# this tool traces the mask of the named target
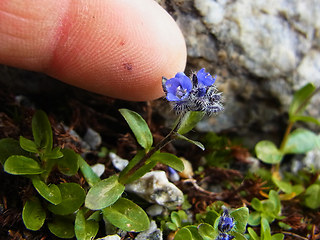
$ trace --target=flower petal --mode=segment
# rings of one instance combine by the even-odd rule
[[[201,68],[203,69],[199,70],[197,74],[198,82],[200,85],[209,86],[210,86],[215,83],[215,78],[212,77],[209,73],[205,72],[205,68]]]

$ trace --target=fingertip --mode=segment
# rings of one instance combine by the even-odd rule
[[[69,26],[62,34],[67,37],[61,38],[57,45],[48,73],[72,84],[91,91],[117,98],[139,101],[155,99],[163,95],[161,83],[162,76],[171,76],[184,69],[186,62],[186,48],[184,39],[180,30],[172,18],[158,4],[151,0],[132,1],[128,0],[106,1],[102,0],[91,4],[88,9],[90,9],[90,17],[79,13],[79,6],[72,6],[64,23],[72,22],[74,26]],[[76,25],[82,25],[81,29]]]

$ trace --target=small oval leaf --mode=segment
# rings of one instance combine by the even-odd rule
[[[306,189],[305,196],[305,205],[310,208],[312,209],[316,209],[320,207],[320,185],[318,184],[312,184]]]
[[[173,154],[169,153],[156,152],[156,153],[151,156],[149,160],[159,162],[168,166],[175,169],[175,170],[180,171],[180,172],[184,170],[184,164],[182,160]]]
[[[40,174],[44,172],[44,171],[40,166],[38,162],[31,158],[26,157],[21,155],[14,155],[9,157],[6,161],[4,165],[4,170],[8,173],[15,175],[29,175]]]
[[[181,120],[177,133],[178,133],[182,135],[192,130],[200,120],[204,117],[205,113],[200,111],[190,111],[186,113]]]
[[[82,240],[90,240],[94,239],[99,229],[99,223],[93,220],[86,220],[84,214],[83,210],[79,210],[76,215],[75,224],[75,234],[77,239]]]
[[[60,191],[57,185],[53,184],[49,185],[49,186],[37,177],[33,177],[32,180],[33,185],[41,196],[51,203],[56,205],[60,203],[61,203],[62,199]]]
[[[32,131],[34,139],[35,144],[39,147],[45,149],[47,150],[45,151],[49,151],[51,150],[53,145],[53,141],[51,125],[47,116],[45,112],[41,110],[37,110],[32,119]]]
[[[136,232],[144,231],[148,229],[150,224],[149,219],[147,215],[144,210],[130,200],[124,198],[120,198],[116,203],[102,210],[104,216],[110,223],[119,228],[125,231]]]
[[[215,232],[213,227],[210,225],[206,223],[203,223],[199,225],[198,228],[199,233],[203,239],[208,240],[214,240],[217,236],[218,235],[217,232]]]
[[[152,146],[153,142],[153,138],[149,128],[147,124],[143,118],[137,113],[133,111],[126,109],[119,109],[120,112],[127,122],[129,126],[133,132],[139,144],[145,149],[149,150]]]
[[[54,213],[60,215],[66,215],[74,213],[74,212],[80,208],[84,201],[85,197],[85,192],[83,188],[78,184],[74,183],[62,183],[58,185],[57,185],[61,193],[61,197],[62,197],[61,203],[57,204],[58,205],[49,204],[47,209]]]
[[[23,137],[24,136],[20,136],[19,141],[21,148],[28,152],[34,153],[38,153],[37,145],[31,140],[28,139]]]
[[[40,229],[44,223],[46,216],[46,214],[40,203],[39,199],[35,197],[32,197],[34,198],[28,200],[25,204],[23,208],[22,217],[24,223],[26,227],[26,228],[31,230],[36,231]]]
[[[283,156],[274,143],[270,141],[265,140],[257,143],[255,147],[255,151],[258,158],[262,161],[269,164],[276,164],[281,162]]]
[[[176,234],[174,238],[174,240],[193,240],[192,235],[189,229],[185,228],[181,228]]]
[[[247,207],[242,207],[230,212],[230,216],[235,220],[235,227],[238,233],[244,233],[246,229],[247,224],[249,216],[249,211]]]
[[[53,221],[48,223],[48,227],[51,233],[60,238],[66,238],[64,239],[73,238],[75,235],[74,230],[74,226],[73,221],[67,218],[59,216],[55,216],[53,220]]]
[[[69,149],[61,149],[61,151],[63,155],[63,157],[58,160],[57,161],[58,167],[61,172],[66,175],[70,176],[74,175],[78,172],[79,166],[79,159],[78,154],[76,154],[73,150]]]
[[[97,183],[90,189],[86,197],[85,202],[86,207],[93,210],[99,210],[109,206],[117,201],[120,197],[124,191],[125,187],[121,184],[118,181],[118,176],[114,175]]]
[[[285,153],[298,154],[302,154],[314,149],[317,145],[318,137],[316,134],[309,130],[303,129],[300,128],[295,130],[289,134],[288,139],[283,151]]]

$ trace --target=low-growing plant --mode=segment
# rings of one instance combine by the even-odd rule
[[[284,234],[280,233],[278,233],[271,235],[271,231],[270,226],[267,220],[265,218],[261,220],[261,236],[259,237],[255,231],[250,227],[248,227],[249,239],[250,240],[283,240],[284,238]]]
[[[221,214],[218,213],[212,209],[206,213],[206,217],[202,223],[184,226],[178,230],[173,240],[229,240],[233,239],[240,240],[246,240],[246,237],[244,235],[246,228],[249,215],[249,211],[247,207],[242,207],[229,212],[225,207]]]
[[[130,200],[122,197],[126,184],[137,180],[152,169],[159,162],[179,171],[184,170],[184,165],[180,158],[170,153],[160,152],[163,147],[175,139],[182,139],[194,144],[204,150],[204,145],[199,142],[188,139],[185,135],[202,119],[205,114],[211,114],[224,110],[220,101],[221,95],[214,85],[215,79],[202,69],[197,73],[192,75],[192,80],[182,73],[178,73],[174,78],[168,80],[163,77],[163,86],[167,99],[172,103],[173,107],[179,114],[178,118],[169,134],[153,147],[153,137],[145,120],[136,112],[126,109],[119,110],[131,129],[138,143],[142,147],[121,172],[102,180],[97,176],[83,158],[72,150],[53,146],[53,141],[51,125],[44,111],[37,111],[32,120],[32,126],[33,140],[28,139],[21,136],[19,142],[12,139],[2,139],[0,143],[0,159],[6,173],[17,175],[22,175],[31,179],[33,185],[39,194],[45,201],[34,196],[27,200],[24,206],[22,215],[24,224],[28,229],[36,231],[42,227],[47,217],[47,210],[51,212],[48,227],[53,234],[62,238],[92,239],[98,232],[101,213],[104,220],[125,231],[140,232],[149,228],[149,218],[142,208]],[[78,183],[61,183],[56,185],[48,182],[48,177],[54,167],[67,176],[71,176],[77,173],[79,168],[89,187],[83,189]],[[181,227],[176,214],[172,213],[172,226]]]

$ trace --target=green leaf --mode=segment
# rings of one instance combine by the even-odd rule
[[[269,195],[269,199],[274,205],[274,212],[277,216],[278,215],[281,213],[281,202],[279,196],[277,192],[273,190],[270,190]]]
[[[316,209],[320,207],[320,185],[318,184],[312,184],[306,189],[305,196],[305,205],[310,208],[312,209]]]
[[[176,224],[174,225],[178,228],[181,227],[181,221],[180,217],[178,213],[173,211],[172,213],[171,211],[170,217],[173,224]]]
[[[182,119],[179,127],[177,133],[181,134],[182,135],[192,130],[200,120],[204,117],[205,113],[200,111],[189,111],[184,115]]]
[[[36,231],[40,229],[44,223],[46,216],[46,214],[40,203],[39,199],[35,197],[33,197],[26,202],[23,208],[22,217],[24,223],[27,229],[31,230]]]
[[[252,212],[249,214],[248,223],[249,224],[252,226],[256,226],[260,225],[261,217],[261,216],[260,212]]]
[[[192,225],[189,225],[185,227],[188,228],[192,235],[192,239],[195,240],[203,240],[201,236],[198,231],[198,228],[197,227]]]
[[[275,144],[270,141],[264,140],[259,142],[258,142],[255,147],[255,151],[258,158],[265,163],[272,164],[276,164],[281,162],[283,156],[282,154],[275,145]]]
[[[121,196],[125,189],[124,185],[120,184],[118,181],[118,176],[114,175],[97,183],[90,189],[86,197],[85,202],[86,207],[93,210],[99,210],[109,206],[116,202]]]
[[[291,118],[291,122],[301,121],[304,122],[310,122],[315,124],[320,125],[320,121],[313,117],[309,116],[292,116]]]
[[[20,136],[19,141],[21,148],[28,152],[34,153],[38,153],[37,145],[36,145],[34,141],[28,139],[23,137],[24,136]]]
[[[191,232],[188,228],[181,228],[176,234],[174,238],[174,240],[193,240]]]
[[[293,118],[293,117],[297,115],[301,115],[305,108],[307,106],[306,101],[308,102],[309,99],[311,95],[312,95],[316,88],[312,83],[308,83],[296,92],[295,93],[293,97],[293,99],[289,108],[289,118],[291,122]],[[303,103],[304,104],[306,105],[303,107],[301,107]]]
[[[248,227],[248,232],[250,236],[252,239],[253,240],[260,240],[259,236],[258,236],[254,230],[250,227]]]
[[[77,239],[80,240],[89,240],[94,239],[99,229],[99,223],[93,220],[86,220],[84,214],[83,210],[79,210],[76,215],[75,224],[75,234]]]
[[[103,209],[102,210],[104,216],[110,223],[119,228],[125,231],[136,232],[144,231],[148,229],[150,224],[149,219],[147,215],[144,210],[130,200],[123,198],[121,198],[111,206]]]
[[[203,223],[199,225],[198,228],[199,233],[204,240],[212,240],[216,239],[216,238],[218,234],[211,225],[210,225],[206,223]]]
[[[237,240],[247,240],[247,238],[242,234],[238,232],[231,232],[231,235],[235,237],[234,239]]]
[[[49,186],[41,180],[40,179],[38,176],[34,176],[36,177],[32,177],[32,181],[33,185],[36,189],[40,195],[48,201],[55,205],[61,203],[62,199],[60,191],[57,185],[53,184],[50,184]]]
[[[59,216],[55,216],[53,220],[53,221],[48,223],[48,227],[51,233],[60,238],[64,238],[64,239],[68,238],[72,238],[75,236],[74,227],[73,221],[67,218]]]
[[[62,200],[60,204],[55,205],[51,204],[48,205],[48,210],[49,210],[54,213],[60,215],[68,215],[73,213],[80,208],[84,201],[85,197],[85,192],[83,188],[78,184],[74,183],[62,183],[58,185],[57,185],[61,193]]]
[[[248,221],[249,215],[249,211],[247,207],[242,207],[230,212],[230,216],[234,218],[235,222],[235,227],[238,233],[244,233],[246,229],[246,226]]]
[[[283,240],[284,238],[284,234],[280,233],[279,233],[272,235],[271,238],[273,240]]]
[[[74,152],[73,150],[69,149],[61,149],[61,151],[63,155],[63,157],[58,160],[57,161],[58,167],[61,172],[66,175],[69,176],[75,175],[78,171],[79,167],[79,155]]]
[[[287,153],[298,154],[305,153],[317,147],[317,138],[318,136],[311,131],[304,129],[299,128],[295,130],[289,134],[287,142],[284,148],[283,152],[287,154]]]
[[[262,211],[263,207],[262,208],[262,204],[260,200],[256,198],[253,198],[251,202],[251,206],[257,211]]]
[[[182,160],[173,154],[169,153],[165,153],[157,152],[151,156],[149,160],[159,162],[168,166],[181,172],[182,171],[184,170],[184,164]]]
[[[206,213],[205,222],[213,226],[214,226],[214,224],[216,220],[219,216],[219,215],[216,211],[212,210],[211,210]]]
[[[34,160],[34,159],[19,155],[14,155],[9,157],[6,161],[4,165],[4,170],[9,173],[15,175],[29,175],[40,174],[44,172],[44,171],[40,166],[38,162]]]
[[[79,155],[78,154],[78,158],[80,170],[86,181],[89,185],[91,187],[97,183],[101,181],[100,179],[85,160]]]
[[[147,124],[143,118],[137,113],[133,111],[126,109],[119,109],[120,112],[127,122],[129,126],[133,132],[138,142],[144,149],[149,150],[152,146],[153,142],[153,138],[149,128]]]
[[[176,135],[178,139],[185,140],[195,145],[201,149],[201,150],[205,150],[205,148],[203,144],[197,141],[192,140],[182,135],[177,133]]]
[[[285,181],[281,180],[275,175],[273,175],[272,178],[272,180],[277,187],[282,191],[289,194],[292,193],[293,190],[292,185],[290,182]]]
[[[9,138],[5,138],[0,140],[0,163],[3,164],[7,159],[8,158],[13,155],[28,155],[28,153],[21,148],[19,142],[16,140]]]
[[[61,150],[60,147],[56,147],[54,148],[50,151],[46,152],[43,156],[43,158],[50,159],[58,159],[62,157],[63,157],[63,153],[59,150]]]
[[[261,239],[264,240],[271,240],[271,237],[270,226],[268,222],[265,218],[262,218],[261,221]]]
[[[40,148],[45,149],[45,152],[50,151],[52,148],[53,144],[52,131],[50,123],[47,116],[45,112],[41,110],[37,110],[32,119],[32,130],[35,144]]]
[[[155,167],[156,163],[155,161],[152,161],[148,163],[143,166],[136,171],[129,177],[125,180],[123,184],[126,184],[131,183],[143,176],[148,172],[154,167]]]

